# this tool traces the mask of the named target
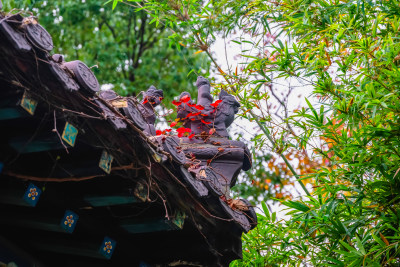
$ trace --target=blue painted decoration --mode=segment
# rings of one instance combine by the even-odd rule
[[[73,147],[75,144],[76,138],[78,133],[78,129],[71,124],[67,122],[66,123],[63,131],[62,138],[66,143]]]
[[[3,162],[0,162],[0,175],[2,171],[3,170],[4,164]]]
[[[147,193],[147,191],[143,185],[139,183],[134,190],[134,194],[136,197],[137,198],[143,202],[146,202],[147,198],[148,191]]]
[[[71,233],[74,231],[76,225],[79,218],[79,217],[76,213],[72,212],[74,211],[66,210],[63,218],[61,222],[61,226],[66,232]]]
[[[186,217],[185,213],[179,211],[176,215],[172,222],[178,227],[178,228],[183,229],[184,222]]]
[[[25,193],[23,198],[25,202],[29,204],[30,206],[35,207],[39,199],[42,192],[40,188],[31,183],[30,183]]]
[[[103,241],[99,253],[105,257],[105,258],[110,259],[115,249],[116,243],[116,241],[106,236]]]
[[[21,101],[21,107],[25,109],[29,114],[34,115],[34,113],[36,109],[38,102],[35,100],[28,97],[26,93],[24,93],[24,94]]]
[[[113,162],[113,156],[106,151],[104,150],[102,153],[101,158],[99,163],[99,167],[107,173],[110,174],[111,170],[112,160]]]

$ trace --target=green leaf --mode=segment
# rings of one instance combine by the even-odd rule
[[[311,209],[308,206],[300,202],[297,202],[289,200],[289,201],[282,202],[282,204],[291,208],[305,212],[309,211]]]
[[[265,202],[263,201],[261,202],[262,208],[264,213],[267,218],[267,220],[270,220],[270,213],[268,208]]]
[[[120,0],[113,0],[112,10],[113,9],[114,10]]]
[[[361,252],[363,256],[364,255],[366,254],[366,253],[365,249],[361,241],[358,236],[354,237],[356,238],[357,246]]]

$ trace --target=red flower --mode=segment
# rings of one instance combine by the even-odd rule
[[[171,128],[177,125],[177,122],[172,122],[170,125]]]
[[[189,128],[181,127],[177,129],[178,135],[178,137],[181,137],[186,134],[186,135],[191,132],[191,129]]]
[[[200,114],[202,112],[192,113],[190,112],[186,117],[196,116]]]
[[[198,110],[204,110],[204,107],[201,105],[195,105],[195,108]]]
[[[182,102],[174,100],[173,99],[172,104],[178,106],[182,104]]]
[[[209,122],[207,122],[202,119],[201,118],[201,122],[208,125],[209,123],[210,125],[211,121]]]
[[[181,101],[184,103],[188,103],[186,102],[190,101],[190,97],[187,95],[183,96],[180,100]]]
[[[193,107],[198,110],[204,110],[204,107],[201,105],[194,104],[188,103],[186,104],[190,107]]]
[[[181,127],[176,130],[178,133],[184,133],[186,128],[185,127]]]
[[[162,133],[162,131],[160,130],[156,130],[156,135],[161,135]]]
[[[216,129],[215,131],[215,128],[213,128],[209,130],[209,134],[212,135],[214,132],[215,134]]]
[[[148,103],[148,99],[146,97],[142,103],[143,104],[144,104]]]
[[[168,132],[171,132],[172,129],[167,129],[164,131]]]
[[[214,102],[215,103],[209,104],[215,108],[217,108],[220,103],[222,102],[222,100],[218,100]]]
[[[196,135],[194,134],[192,134],[187,138],[191,139]]]

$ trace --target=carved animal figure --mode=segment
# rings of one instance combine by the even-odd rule
[[[239,109],[240,105],[233,96],[227,93],[226,91],[222,90],[220,94],[219,95],[219,99],[222,100],[217,109],[214,126],[216,128],[216,132],[220,135],[225,137],[229,137],[228,133],[226,129],[232,124],[234,120],[235,114],[237,114]]]
[[[160,104],[163,98],[163,91],[158,89],[154,86],[152,84],[146,92],[143,92],[143,100],[142,104],[138,106],[138,108],[147,123],[148,123],[148,127],[144,130],[145,132],[152,135],[156,135],[156,131],[154,125],[156,118],[155,110],[154,108]]]
[[[187,103],[182,105],[182,104],[177,107],[177,118],[183,120],[183,126],[186,128],[191,128],[191,122],[193,122],[189,119],[185,119],[189,113],[194,112],[195,109],[192,107],[190,106],[194,104],[194,103],[189,92],[183,92],[179,97],[179,99],[183,99],[185,97],[189,97],[190,99]]]
[[[225,194],[229,194],[229,188],[235,185],[240,170],[248,170],[251,166],[251,155],[244,142],[229,140],[227,129],[233,122],[235,114],[238,112],[240,105],[232,95],[222,90],[219,95],[219,101],[213,102],[213,98],[210,91],[210,84],[208,80],[203,77],[198,77],[196,84],[198,91],[197,105],[193,103],[192,99],[188,100],[190,95],[187,91],[180,95],[180,103],[178,106],[178,118],[182,119],[186,128],[190,127],[193,133],[200,134],[214,128],[216,133],[205,140],[198,138],[181,138],[181,147],[185,153],[194,155],[196,159],[201,161],[200,165],[204,167],[210,167],[215,173],[215,178],[218,182],[212,182],[217,188],[216,190]]]
[[[194,105],[192,99],[188,102],[182,102],[178,107],[178,118],[184,120],[184,127],[191,128],[192,132],[196,134],[200,134],[204,131],[208,133],[211,128],[215,128],[216,134],[222,137],[230,138],[226,129],[232,124],[232,123],[240,105],[233,96],[224,91],[219,94],[219,98],[221,101],[218,106],[212,106],[213,100],[210,90],[210,82],[200,75],[197,80],[196,85],[198,89],[198,95],[197,104],[204,108],[199,115],[187,118],[189,113],[195,114],[200,111]],[[180,99],[182,99],[186,96],[190,97],[189,92],[184,92],[180,95]]]
[[[197,104],[202,105],[206,110],[208,107],[212,107],[209,105],[212,104],[213,100],[212,96],[210,92],[210,81],[201,76],[200,76],[197,78],[196,85],[198,89],[198,95]]]

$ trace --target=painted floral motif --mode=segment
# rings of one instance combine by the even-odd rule
[[[42,192],[41,189],[34,185],[35,184],[30,183],[25,193],[23,198],[25,202],[31,206],[36,206],[37,203]]]
[[[79,218],[79,216],[75,213],[73,211],[67,210],[66,211],[61,222],[61,226],[66,232],[71,233],[74,231],[76,225]]]
[[[105,242],[105,245],[103,249],[106,253],[110,254],[112,250],[113,246],[112,247],[111,241],[107,241],[109,242]]]
[[[105,237],[103,241],[102,245],[99,252],[105,257],[105,258],[110,259],[112,255],[116,245],[116,241],[115,241],[108,237]]]
[[[72,225],[73,225],[75,221],[73,217],[73,215],[69,215],[68,217],[67,215],[65,222],[64,220],[64,225],[69,226],[67,227],[72,227]]]
[[[30,193],[28,193],[28,198],[30,198],[34,201],[38,195],[37,189],[35,188],[31,188],[29,189]]]

